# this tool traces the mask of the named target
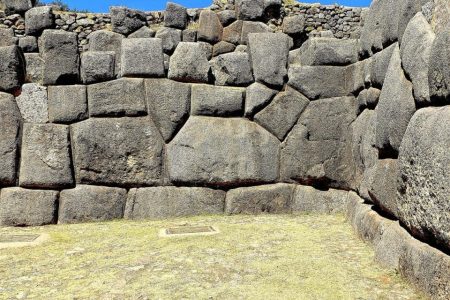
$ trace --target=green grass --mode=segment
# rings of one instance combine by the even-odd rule
[[[121,221],[105,223],[50,226],[34,228],[0,228],[0,233],[20,232],[33,233],[45,232],[50,234],[52,240],[38,247],[0,250],[0,299],[8,299],[26,295],[28,299],[355,299],[423,299],[396,274],[382,269],[373,262],[373,253],[369,246],[358,240],[342,216],[315,215],[283,216],[259,216],[214,216],[158,221],[133,222]],[[160,229],[181,224],[200,225],[214,225],[221,231],[219,235],[170,238],[161,238],[157,235]]]

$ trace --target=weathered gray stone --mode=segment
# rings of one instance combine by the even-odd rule
[[[155,37],[156,31],[153,30],[146,26],[144,26],[142,27],[128,36],[128,38],[151,38]]]
[[[295,191],[293,195],[292,206],[292,211],[295,213],[303,212],[302,213],[340,213],[344,212],[347,204],[348,198],[348,192],[346,191],[330,189],[326,191],[318,190],[312,187],[308,186],[296,185]]]
[[[191,115],[221,116],[223,117],[228,116],[238,116],[242,115],[244,100],[245,90],[244,88],[215,86],[202,84],[192,85],[191,106]]]
[[[213,46],[210,44],[206,42],[198,41],[196,44],[200,45],[206,56],[208,61],[212,59],[213,50]]]
[[[278,94],[268,106],[255,115],[254,120],[260,125],[276,136],[279,140],[283,141],[286,136],[295,124],[301,114],[308,105],[309,104],[309,100],[291,87],[287,86],[285,91]]]
[[[403,69],[412,81],[414,96],[417,104],[422,105],[426,105],[430,103],[430,98],[428,80],[428,69],[430,61],[430,55],[435,35],[431,27],[421,13],[419,13],[414,17],[413,17],[406,28],[401,45],[401,57]]]
[[[73,32],[67,32],[60,30],[45,30],[39,39],[39,49],[44,62],[43,75],[43,84],[48,85],[66,84],[75,83],[78,81],[79,73],[79,58],[78,51],[77,34]]]
[[[236,14],[235,10],[225,10],[217,12],[217,15],[220,21],[223,26],[226,26],[236,21]]]
[[[280,9],[282,2],[281,0],[236,0],[235,3],[235,7],[238,19],[249,20],[254,20],[259,19],[263,17],[270,13],[275,13],[276,17],[279,13],[275,12]]]
[[[37,36],[41,34],[43,30],[47,29],[51,29],[54,25],[54,17],[53,13],[52,6],[41,6],[32,8],[25,13],[25,33],[28,35],[32,35]]]
[[[16,101],[24,121],[34,123],[44,123],[48,122],[48,105],[47,88],[34,83],[31,83],[22,85],[22,92],[20,96],[16,97]]]
[[[218,85],[245,86],[253,82],[254,81],[250,63],[249,56],[247,53],[242,53],[234,52],[220,55],[210,61],[211,68],[215,79],[215,84]]]
[[[302,15],[294,15],[292,16],[288,16],[283,19],[282,29],[283,33],[291,35],[297,35],[303,33],[305,28],[305,17]]]
[[[276,95],[277,91],[271,89],[260,83],[255,82],[247,88],[246,92],[245,109],[245,116],[252,116],[268,104],[273,98]]]
[[[73,185],[73,176],[71,168],[71,160],[69,150],[70,146],[69,137],[69,127],[65,125],[47,124],[35,124],[25,123],[23,130],[23,143],[21,153],[21,162],[20,167],[19,186],[27,188],[33,188],[56,189]]]
[[[24,55],[26,67],[26,73],[25,82],[32,83],[42,83],[43,81],[43,70],[44,62],[39,53],[25,53]]]
[[[412,85],[405,76],[401,65],[400,52],[397,46],[393,52],[386,76],[384,85],[381,92],[379,102],[377,108],[376,146],[380,151],[381,156],[388,157],[395,157],[398,152],[404,133],[412,116],[416,110],[415,103],[412,93]]]
[[[248,46],[246,45],[238,45],[235,50],[235,52],[243,53],[247,53]]]
[[[125,212],[125,219],[132,219],[161,218],[213,214],[222,214],[224,205],[225,193],[224,191],[210,189],[206,188],[190,187],[156,187],[152,188],[147,188],[131,189],[128,196]]]
[[[394,49],[398,48],[398,44],[395,43],[382,51],[374,55],[371,64],[370,78],[373,86],[381,88],[383,86],[386,75],[392,54]]]
[[[450,67],[448,63],[450,56],[450,30],[450,21],[445,30],[443,30],[437,34],[432,46],[430,56],[429,73],[429,87],[430,97],[432,98],[432,102],[450,103]]]
[[[82,82],[87,84],[92,83],[105,81],[113,79],[115,76],[115,53],[111,51],[88,51],[81,54],[81,68],[80,70]]]
[[[1,190],[0,197],[0,225],[9,226],[38,226],[50,224],[54,224],[56,220],[57,199],[58,191],[30,190],[17,187],[13,187],[11,188],[6,188]]]
[[[33,36],[26,36],[19,38],[18,44],[24,53],[32,52],[36,52],[38,51],[38,47],[37,38]]]
[[[16,43],[16,39],[14,31],[12,28],[0,28],[0,47],[14,46]]]
[[[68,85],[64,86],[48,86],[48,109],[49,121],[52,123],[61,123],[65,124],[80,121],[85,119],[88,117],[87,106],[87,97],[86,86],[82,85]]]
[[[252,66],[256,81],[272,86],[281,86],[284,84],[287,74],[287,69],[289,49],[289,41],[287,35],[280,33],[253,33],[249,35],[249,50]]]
[[[244,21],[238,20],[229,25],[223,29],[223,35],[222,37],[223,41],[229,42],[237,45],[241,42],[241,38],[243,23],[243,22]]]
[[[5,11],[8,15],[15,14],[22,14],[33,7],[34,2],[31,0],[3,0],[2,3],[0,1],[0,5],[2,5],[3,4]]]
[[[168,146],[167,153],[167,166],[170,178],[174,183],[182,183],[221,186],[236,186],[244,183],[248,184],[269,183],[275,181],[278,176],[278,168],[279,141],[272,135],[256,124],[244,119],[233,118],[195,117],[189,118],[186,124]]]
[[[166,79],[145,79],[146,96],[148,111],[166,142],[170,141],[176,133],[185,123],[189,116],[191,97],[191,87],[190,85]]]
[[[222,40],[223,27],[217,15],[212,11],[208,9],[201,11],[199,21],[199,27],[197,37],[199,41],[205,41],[213,44],[218,42]]]
[[[368,108],[373,109],[377,106],[381,92],[381,90],[374,88],[373,89],[372,87],[367,90],[366,100],[366,104]]]
[[[242,30],[240,34],[241,39],[240,42],[241,44],[246,45],[248,44],[248,40],[249,34],[256,33],[271,33],[272,31],[269,26],[268,27],[265,23],[259,22],[244,21],[242,24]]]
[[[284,213],[290,213],[292,210],[292,198],[295,187],[295,185],[281,183],[276,184],[251,187],[246,187],[229,190],[227,193],[226,198],[225,212],[228,214],[248,214],[271,213],[277,214]]]
[[[19,136],[21,121],[20,113],[12,95],[0,92],[0,122],[2,129],[0,132],[0,186],[7,186],[14,185],[16,180],[16,169],[20,137]]]
[[[187,25],[188,20],[187,9],[184,7],[178,4],[172,2],[168,2],[166,6],[166,8],[164,16],[164,25],[167,27],[171,27],[181,29],[185,29]]]
[[[120,68],[121,53],[122,45],[122,41],[124,37],[123,35],[113,32],[105,30],[98,30],[100,31],[95,31],[88,35],[89,47],[89,51],[112,51],[116,54],[115,57],[116,66],[115,70],[116,74],[119,72]]]
[[[197,30],[189,29],[184,29],[182,33],[182,41],[185,42],[196,42],[197,40]]]
[[[320,38],[310,38],[300,47],[299,60],[303,66],[322,65],[349,65],[358,61],[358,53],[359,45],[358,40],[352,39]]]
[[[19,47],[15,46],[8,46],[6,47],[0,47],[0,91],[13,91],[19,89],[24,80],[25,72],[25,64],[23,55]]]
[[[357,118],[357,105],[355,97],[343,97],[318,100],[310,103],[300,117],[298,122],[293,128],[282,145],[280,162],[281,178],[284,181],[305,183],[309,185],[320,185],[325,184],[329,187],[347,189],[353,186],[355,163],[351,149],[352,145],[351,123]]]
[[[168,75],[169,79],[186,82],[201,83],[208,83],[210,68],[206,52],[199,43],[195,43],[181,42],[171,57]]]
[[[60,192],[59,204],[58,223],[62,224],[73,223],[77,223],[89,221],[102,221],[118,219],[123,217],[127,196],[127,190],[120,188],[95,186],[81,185],[77,185],[74,189],[64,190]]]
[[[145,99],[144,80],[136,78],[122,78],[116,80],[89,85],[87,89],[88,97],[89,113],[91,117],[96,116],[122,116],[120,115],[132,116],[141,115],[146,113]]]
[[[232,52],[235,50],[236,46],[233,44],[228,42],[222,41],[219,42],[213,46],[213,52],[212,56],[214,57],[219,55],[227,53]]]
[[[116,32],[124,35],[128,35],[132,33],[142,27],[146,25],[146,18],[145,13],[140,11],[131,9],[124,7],[114,6],[110,6],[110,12],[112,28],[113,32]]]
[[[155,37],[161,39],[164,53],[166,53],[171,54],[176,48],[181,41],[182,39],[182,31],[178,29],[166,27],[163,27],[157,31]]]
[[[164,62],[162,40],[158,38],[134,38],[132,39],[124,39],[122,42],[121,65],[121,75],[124,76],[147,77],[161,77],[165,75],[164,66]]]
[[[438,108],[424,108],[416,112],[409,125],[404,137],[399,153],[400,185],[398,203],[400,207],[400,220],[417,236],[434,241],[450,251],[450,216],[448,212],[450,208],[450,187],[449,183],[450,169],[450,158],[448,151],[450,144],[450,106]]]
[[[149,117],[131,118],[93,118],[71,125],[72,146],[76,183],[81,184],[110,185],[130,187],[154,185],[160,183],[162,175],[162,164],[164,143],[157,129]]]
[[[410,21],[417,13],[422,11],[422,6],[426,4],[429,0],[403,0],[398,3],[402,6],[399,9],[399,14],[400,14],[398,22],[398,39],[400,44],[402,43],[402,39],[405,31]]]
[[[398,218],[399,212],[398,210],[399,208],[397,204],[397,179],[400,175],[399,173],[397,160],[391,159],[384,159],[378,161],[374,167],[374,171],[373,178],[371,186],[369,190],[369,194],[374,204],[382,210],[388,214]]]

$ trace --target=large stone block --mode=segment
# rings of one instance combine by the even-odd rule
[[[235,7],[237,15],[239,19],[249,20],[253,20],[263,18],[261,17],[266,17],[272,13],[276,16],[279,14],[279,10],[282,4],[282,0],[237,0],[235,3]]]
[[[238,20],[229,25],[223,29],[223,31],[222,40],[236,45],[240,44],[241,38],[243,24],[243,21]]]
[[[38,52],[38,45],[37,38],[34,36],[26,36],[19,38],[18,44],[24,53]]]
[[[112,28],[113,32],[116,32],[125,35],[129,35],[143,26],[145,26],[147,22],[145,13],[140,11],[118,6],[110,6],[110,11]]]
[[[225,26],[226,26],[230,24],[235,21],[236,21],[236,14],[235,10],[227,9],[217,12],[217,14],[222,25]]]
[[[164,53],[171,54],[182,40],[182,30],[176,29],[175,28],[163,27],[157,31],[155,37],[161,39]]]
[[[378,161],[374,167],[373,179],[369,190],[369,194],[373,203],[386,213],[395,217],[398,218],[399,212],[397,201],[397,192],[398,188],[397,183],[400,173],[399,173],[397,160],[391,159],[384,159]]]
[[[218,42],[222,40],[223,27],[216,13],[208,9],[201,11],[199,19],[199,27],[197,35],[197,39],[200,41],[205,41],[213,44]]]
[[[121,115],[132,116],[141,115],[146,113],[145,98],[144,80],[136,78],[123,78],[112,81],[90,85],[87,87],[89,111],[90,116],[116,116]]]
[[[224,41],[220,41],[213,46],[213,57],[215,57],[222,54],[229,53],[234,51],[236,47],[234,44]]]
[[[92,32],[88,35],[89,47],[89,51],[113,51],[115,54],[115,73],[117,74],[120,69],[121,52],[122,46],[122,41],[124,37],[123,35],[113,32],[105,30],[100,30]]]
[[[418,110],[411,120],[401,145],[399,153],[400,184],[398,201],[400,208],[400,218],[407,227],[417,236],[435,241],[446,249],[450,250],[450,205],[450,157],[447,152],[450,147],[450,106],[438,108],[426,108]]]
[[[167,167],[171,181],[177,183],[196,184],[218,186],[236,186],[244,184],[270,183],[278,178],[278,165],[279,141],[272,135],[256,124],[244,119],[234,118],[229,119],[208,117],[190,117],[186,124],[168,146],[167,153]]]
[[[0,92],[0,122],[2,129],[0,132],[0,186],[7,186],[14,185],[16,180],[16,171],[17,167],[19,143],[20,139],[19,136],[21,121],[21,115],[12,95]]]
[[[72,147],[75,173],[77,183],[85,184],[108,185],[131,187],[152,185],[160,183],[162,175],[162,164],[164,143],[157,129],[149,117],[131,118],[126,118],[89,119],[71,126]]]
[[[287,35],[280,33],[255,33],[249,35],[249,50],[252,66],[256,81],[272,86],[281,86],[284,84],[287,74],[287,69],[289,50],[289,39]]]
[[[306,186],[298,185],[295,189],[293,196],[292,205],[292,211],[295,213],[332,213],[343,213],[346,208],[348,200],[348,192],[346,191],[330,189],[325,191],[316,189],[310,186]]]
[[[67,32],[60,30],[45,30],[39,39],[39,50],[44,61],[43,74],[43,84],[47,85],[68,84],[79,82],[79,58],[78,51],[77,34],[73,32]]]
[[[244,21],[243,21],[240,35],[240,39],[239,43],[245,45],[249,44],[248,43],[248,39],[250,34],[255,33],[270,33],[273,31],[272,30],[269,26],[262,22]]]
[[[54,17],[52,9],[52,6],[38,6],[40,7],[35,7],[29,10],[25,14],[25,34],[30,35],[37,36],[41,34],[43,30],[47,29],[51,29],[54,25]]]
[[[31,190],[15,187],[11,188],[5,188],[1,190],[0,197],[0,225],[9,226],[38,226],[50,224],[54,224],[56,220],[57,199],[58,195],[58,191]]]
[[[7,14],[22,14],[33,7],[34,1],[32,0],[3,0],[0,2],[0,6],[3,4],[5,10]]]
[[[73,176],[71,168],[71,164],[69,134],[69,127],[65,125],[45,124],[36,124],[24,123],[23,133],[19,182],[20,187],[51,189],[56,189],[71,186],[73,183]]]
[[[122,218],[123,216],[127,195],[127,190],[120,188],[95,186],[79,185],[72,189],[64,190],[60,192],[59,204],[58,223],[62,224],[71,223],[77,223],[89,221],[104,221]]]
[[[245,90],[244,88],[228,87],[213,86],[211,85],[197,84],[192,86],[191,105],[191,115],[221,116],[223,117],[228,116],[238,116],[242,115],[244,102]]]
[[[255,82],[246,89],[245,112],[245,116],[252,116],[267,105],[273,98],[276,95],[277,91],[269,88],[264,85],[260,83]]]
[[[417,13],[422,11],[422,6],[428,3],[430,1],[428,0],[403,0],[399,2],[401,6],[398,13],[400,14],[398,22],[398,31],[397,29],[399,43],[400,42],[401,44],[404,34],[404,33],[410,21]]]
[[[210,66],[207,58],[207,54],[203,47],[199,43],[183,42],[178,45],[178,46],[174,53],[171,57],[169,67],[168,78],[179,81],[198,83],[207,83],[209,79]]]
[[[181,29],[185,29],[187,25],[188,20],[187,9],[184,7],[178,4],[172,2],[168,2],[166,6],[166,8],[164,16],[164,25],[168,27],[171,27]]]
[[[305,26],[305,16],[303,15],[291,15],[293,16],[288,16],[283,19],[282,28],[283,33],[295,36],[300,34],[304,32]]]
[[[433,102],[446,103],[450,103],[450,67],[448,63],[450,56],[450,24],[449,22],[445,30],[443,30],[437,34],[435,39],[432,45],[429,62],[429,91]]]
[[[283,141],[286,136],[296,123],[300,115],[309,104],[309,100],[303,95],[292,88],[287,86],[285,91],[280,93],[273,99],[269,105],[260,112],[255,115],[254,120],[263,127],[276,136],[279,140]]]
[[[354,186],[354,161],[351,149],[352,145],[351,123],[357,118],[357,105],[355,97],[343,97],[318,100],[310,103],[300,117],[298,122],[293,128],[282,145],[280,164],[282,180],[303,183],[310,185],[324,185],[331,187],[346,189]]]
[[[115,53],[112,51],[88,51],[81,54],[81,68],[80,70],[82,82],[86,84],[100,82],[110,80],[115,77]]]
[[[19,47],[15,46],[8,46],[6,47],[0,47],[0,91],[13,91],[19,89],[24,81],[25,73],[25,60],[21,51]]]
[[[299,58],[303,66],[322,65],[349,65],[358,61],[358,55],[359,45],[358,40],[352,39],[320,38],[310,38],[301,46],[300,51]]]
[[[414,17],[412,18],[404,32],[400,50],[403,69],[412,81],[414,96],[417,104],[423,106],[430,103],[430,99],[428,79],[428,74],[432,45],[435,39],[435,35],[431,27],[422,14],[423,13],[419,13]]]
[[[15,37],[15,33],[13,29],[11,28],[0,28],[0,47],[5,47],[12,46],[16,45],[17,38]]]
[[[398,44],[396,43],[381,51],[375,54],[371,60],[370,69],[370,79],[373,86],[380,88],[383,86],[386,75],[392,54],[394,49],[398,48]]]
[[[295,185],[281,183],[277,183],[279,184],[257,186],[255,187],[246,187],[229,190],[227,193],[226,198],[225,212],[228,214],[248,214],[271,213],[290,213],[292,210],[292,198],[295,187]]]
[[[43,79],[43,73],[44,61],[41,57],[39,53],[24,53],[26,68],[26,73],[25,82],[32,83],[41,83],[42,85]]]
[[[173,137],[184,124],[189,117],[191,98],[191,86],[188,84],[178,82],[166,79],[145,79],[146,96],[148,111],[166,142],[170,141]]]
[[[125,212],[125,219],[161,218],[213,214],[222,214],[224,206],[225,192],[220,190],[216,190],[205,188],[191,187],[156,187],[152,188],[147,188],[131,189],[128,196]]]
[[[156,31],[146,26],[144,26],[142,27],[128,36],[128,38],[151,38],[155,37]]]
[[[22,92],[20,96],[16,97],[16,101],[20,111],[23,119],[27,122],[38,123],[48,123],[48,103],[47,88],[43,86],[33,83],[32,83],[22,85]]]
[[[135,38],[131,39],[124,39],[122,42],[121,65],[121,76],[142,77],[160,77],[165,76],[163,51],[162,44],[162,40],[158,38]]]
[[[400,52],[397,46],[393,52],[389,65],[377,108],[376,146],[379,150],[382,157],[390,157],[395,158],[397,154],[405,131],[412,116],[416,110],[415,103],[412,92],[412,85],[407,79],[404,74],[401,64]]]
[[[216,85],[220,85],[243,86],[250,84],[254,81],[249,58],[249,54],[245,53],[234,52],[217,56],[217,57],[210,61],[212,72],[214,76]]]
[[[61,123],[65,124],[80,121],[85,119],[88,117],[87,108],[87,97],[86,86],[82,85],[70,85],[66,86],[48,86],[48,109],[49,121],[52,123]]]

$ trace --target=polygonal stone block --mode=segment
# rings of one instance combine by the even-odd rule
[[[164,76],[164,59],[161,39],[157,38],[136,38],[132,39],[124,39],[122,43],[121,64],[121,75],[124,76],[149,77],[160,77]]]
[[[23,55],[19,47],[15,46],[9,46],[5,47],[0,47],[0,91],[13,91],[19,88],[22,84],[24,80],[25,72],[25,64]]]
[[[35,123],[48,123],[48,101],[47,88],[38,84],[34,83],[29,83],[22,86],[22,92],[20,96],[16,97],[16,101],[20,111],[23,119],[28,122]]]
[[[52,28],[54,24],[54,17],[52,9],[52,6],[38,6],[40,7],[35,7],[29,10],[25,14],[25,33],[28,35],[37,36],[41,34],[43,30]]]
[[[107,52],[107,51],[102,52],[98,51],[90,51],[84,52],[81,56],[81,70],[80,68],[81,78],[82,82],[87,84],[92,83],[105,81],[113,79],[115,76],[115,53],[111,51]]]
[[[66,124],[83,120],[88,117],[87,108],[87,99],[86,86],[82,85],[70,85],[66,86],[48,86],[48,107],[49,121],[53,123],[61,123]]]
[[[191,103],[191,115],[227,116],[238,116],[242,115],[244,101],[245,89],[243,88],[214,86],[201,84],[201,85],[196,84],[192,86]]]
[[[164,25],[167,27],[171,27],[179,29],[185,29],[187,25],[188,18],[187,13],[187,9],[184,7],[178,4],[170,2],[168,2],[166,6],[166,8],[164,16]]]

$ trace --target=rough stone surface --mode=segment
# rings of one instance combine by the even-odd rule
[[[45,124],[35,124],[25,123],[23,130],[23,142],[21,154],[19,185],[26,188],[33,188],[56,189],[73,185],[73,176],[71,168],[69,133],[69,127],[65,125]]]
[[[252,116],[255,114],[268,104],[273,98],[276,95],[277,91],[269,88],[262,84],[256,82],[249,86],[246,91],[245,112],[245,116]]]
[[[205,41],[213,44],[218,42],[222,40],[223,27],[216,13],[210,10],[206,9],[201,11],[199,21],[199,27],[197,35],[197,39],[200,41]]]
[[[450,169],[450,158],[448,151],[450,144],[450,135],[448,129],[450,125],[450,106],[438,108],[424,108],[416,112],[409,125],[402,143],[399,154],[400,184],[398,202],[400,206],[400,218],[409,229],[417,236],[433,240],[450,251],[450,217],[447,213],[450,209],[450,187],[449,183]]]
[[[435,35],[431,27],[422,14],[423,13],[419,13],[412,18],[404,32],[400,50],[403,69],[412,81],[413,87],[414,97],[418,105],[426,105],[430,103],[430,98],[428,80],[428,74],[430,59],[430,55],[435,36]]]
[[[115,32],[125,35],[129,35],[143,26],[146,25],[146,18],[145,13],[140,11],[131,9],[125,7],[111,6],[110,10],[112,29]]]
[[[278,176],[278,163],[279,141],[261,127],[244,119],[234,118],[230,119],[206,117],[190,117],[186,124],[168,146],[167,153],[167,161],[170,179],[175,183],[180,183],[225,186],[234,186],[244,183],[248,184],[267,183],[275,181]]]
[[[79,58],[78,51],[77,34],[58,30],[44,30],[44,31],[39,40],[39,50],[44,61],[43,74],[43,83],[46,85],[52,85],[76,83],[79,77]]]
[[[19,47],[15,46],[9,46],[5,47],[0,47],[0,91],[13,91],[19,88],[24,81],[25,71],[25,65],[24,58],[21,52]]]
[[[186,82],[201,83],[208,83],[210,68],[206,53],[200,44],[185,42],[181,42],[171,57],[168,76],[169,79]]]
[[[302,15],[295,15],[293,16],[289,16],[283,19],[282,29],[283,33],[291,35],[297,35],[303,33],[305,28],[305,17]]]
[[[282,183],[277,183],[279,184],[257,186],[255,187],[245,187],[234,189],[228,191],[226,197],[225,213],[230,214],[250,214],[269,213],[273,214],[280,213],[290,213],[292,210],[292,198],[295,187],[294,185]]]
[[[20,96],[16,97],[16,101],[20,111],[23,119],[27,122],[38,123],[44,123],[48,122],[48,105],[47,88],[34,83],[31,83],[22,85],[22,92]]]
[[[157,38],[135,38],[131,39],[125,39],[122,41],[121,64],[121,76],[147,77],[161,77],[165,75],[164,66],[164,61],[162,44],[162,40]]]
[[[18,44],[24,53],[37,52],[38,52],[38,45],[37,38],[33,36],[27,36],[19,38]]]
[[[125,219],[165,218],[170,217],[176,217],[211,214],[222,214],[224,205],[225,191],[216,190],[205,188],[191,187],[155,187],[153,188],[145,188],[133,189],[129,192],[126,206],[125,215]]]
[[[348,192],[346,191],[330,189],[326,191],[318,190],[312,187],[299,185],[295,187],[295,191],[293,195],[292,206],[292,210],[294,213],[299,212],[306,213],[304,212],[313,213],[340,213],[344,212],[347,204],[348,196]]]
[[[373,86],[381,88],[384,82],[392,54],[394,49],[398,48],[398,44],[395,43],[382,51],[374,55],[372,61],[371,65],[370,78]]]
[[[31,0],[3,0],[2,3],[0,1],[0,6],[4,6],[5,12],[9,14],[21,14],[32,8],[34,2]]]
[[[65,124],[80,121],[85,119],[88,117],[87,106],[87,97],[86,86],[82,85],[71,85],[67,86],[48,86],[48,109],[49,121],[53,123],[61,123]]]
[[[39,53],[26,53],[24,54],[26,65],[26,73],[25,82],[32,83],[42,83],[43,81],[43,73],[44,61],[41,57]]]
[[[161,39],[162,41],[163,51],[168,54],[172,53],[181,41],[182,39],[182,31],[178,29],[166,27],[164,27],[159,30],[156,33],[155,37]]]
[[[399,9],[399,14],[400,14],[398,22],[398,39],[401,44],[402,40],[404,33],[410,21],[417,13],[422,11],[422,6],[426,4],[429,0],[403,0],[398,3],[402,6]]]
[[[120,188],[95,186],[81,185],[77,185],[74,189],[64,190],[60,192],[59,204],[58,223],[62,224],[73,223],[77,223],[91,221],[102,221],[118,219],[123,217],[127,196],[127,190]]]
[[[238,18],[238,19],[249,20],[253,20],[261,18],[264,12],[265,7],[264,6],[264,0],[237,0],[235,4],[236,4],[236,10]]]
[[[357,40],[351,39],[344,40],[332,38],[323,38],[310,38],[301,46],[299,56],[300,61],[303,66],[322,65],[349,65],[358,61],[358,54],[359,44]]]
[[[235,44],[239,44],[241,40],[242,29],[243,25],[243,21],[239,20],[238,20],[229,25],[223,29],[223,34],[222,39],[227,42]]]
[[[235,10],[225,10],[217,12],[217,16],[218,16],[220,21],[223,26],[226,26],[236,21],[236,14]]]
[[[309,100],[303,95],[292,88],[287,86],[285,91],[278,94],[271,102],[268,106],[255,115],[254,120],[260,125],[276,136],[279,140],[283,141],[286,136],[295,124],[301,114],[309,104]]]
[[[164,143],[157,129],[149,117],[131,118],[89,119],[71,126],[72,147],[76,182],[80,184],[112,185],[130,187],[154,185],[160,183],[162,175],[162,164]]]
[[[0,197],[0,225],[9,226],[38,226],[56,223],[56,218],[57,200],[58,192],[56,191],[30,190],[17,187],[13,187],[11,188],[6,188],[1,190]]]
[[[259,22],[243,21],[242,26],[242,30],[240,34],[241,39],[240,42],[241,44],[246,45],[248,44],[248,40],[249,34],[256,33],[271,33],[272,31],[269,26],[268,27],[265,23]]]
[[[136,78],[122,78],[122,79],[89,85],[87,89],[88,97],[89,113],[91,117],[96,116],[122,116],[120,115],[132,116],[141,115],[146,113],[145,99],[144,80]]]
[[[156,32],[148,27],[146,26],[144,26],[142,27],[128,36],[128,38],[151,38],[155,37]]]
[[[249,35],[249,50],[253,72],[255,76],[255,80],[259,82],[264,83],[270,86],[281,86],[284,84],[287,74],[287,68],[289,49],[289,40],[287,35],[280,33],[257,33]]]
[[[162,136],[166,142],[170,141],[173,137],[184,124],[189,116],[191,97],[191,88],[189,84],[181,83],[166,79],[145,79],[146,96],[148,111],[159,130]]]
[[[215,86],[200,84],[196,84],[192,86],[191,105],[191,115],[221,116],[223,117],[228,116],[238,116],[242,115],[244,100],[245,90],[244,88],[228,87]]]
[[[28,35],[40,35],[44,29],[49,29],[53,27],[54,23],[54,17],[52,9],[52,6],[38,6],[40,7],[35,7],[29,10],[25,14],[25,33]]]
[[[14,30],[11,28],[0,28],[0,47],[14,46],[16,44],[16,40]]]
[[[98,30],[100,31],[95,31],[88,35],[89,47],[89,51],[113,51],[115,54],[115,60],[116,66],[115,71],[117,74],[120,69],[121,52],[122,46],[122,41],[124,37],[123,35],[113,32],[105,30]]]
[[[450,30],[443,30],[437,34],[431,48],[429,70],[429,91],[433,102],[450,103],[450,67],[448,63],[450,56]],[[450,21],[446,28],[446,29],[450,29]]]
[[[212,72],[214,76],[216,85],[245,86],[253,82],[254,81],[248,53],[243,53],[235,52],[220,55],[210,61]]]
[[[232,52],[235,50],[236,46],[233,44],[228,42],[222,41],[219,42],[213,46],[213,57],[223,54],[227,53]]]
[[[405,131],[412,116],[416,110],[415,103],[412,92],[412,85],[405,76],[401,65],[400,52],[397,46],[393,52],[386,76],[385,83],[382,89],[377,107],[376,145],[382,156],[391,157],[395,158],[401,143]]]
[[[84,52],[81,56],[81,70],[80,68],[81,78],[82,82],[86,84],[105,81],[113,79],[115,75],[115,53],[111,51],[90,51]]]
[[[197,40],[197,30],[189,29],[184,29],[182,33],[182,41],[185,42],[196,42]]]
[[[0,92],[0,122],[2,129],[0,132],[0,186],[7,186],[14,185],[16,180],[17,158],[20,140],[19,133],[21,124],[21,115],[12,95]]]
[[[187,25],[188,20],[187,9],[184,7],[178,4],[172,2],[168,2],[166,6],[166,8],[164,18],[164,25],[168,27],[171,27],[181,29],[185,29]]]
[[[354,161],[351,149],[352,145],[351,123],[356,119],[357,105],[355,97],[343,97],[312,101],[301,115],[298,122],[293,128],[282,145],[280,162],[281,176],[282,181],[291,181],[313,185],[325,185],[332,187],[346,189],[353,186],[354,170]]]
[[[388,214],[398,218],[399,212],[397,202],[397,178],[399,177],[399,173],[397,160],[391,159],[385,159],[383,160],[379,160],[374,167],[373,181],[369,190],[369,194],[372,200],[377,206],[379,208],[384,211]]]

